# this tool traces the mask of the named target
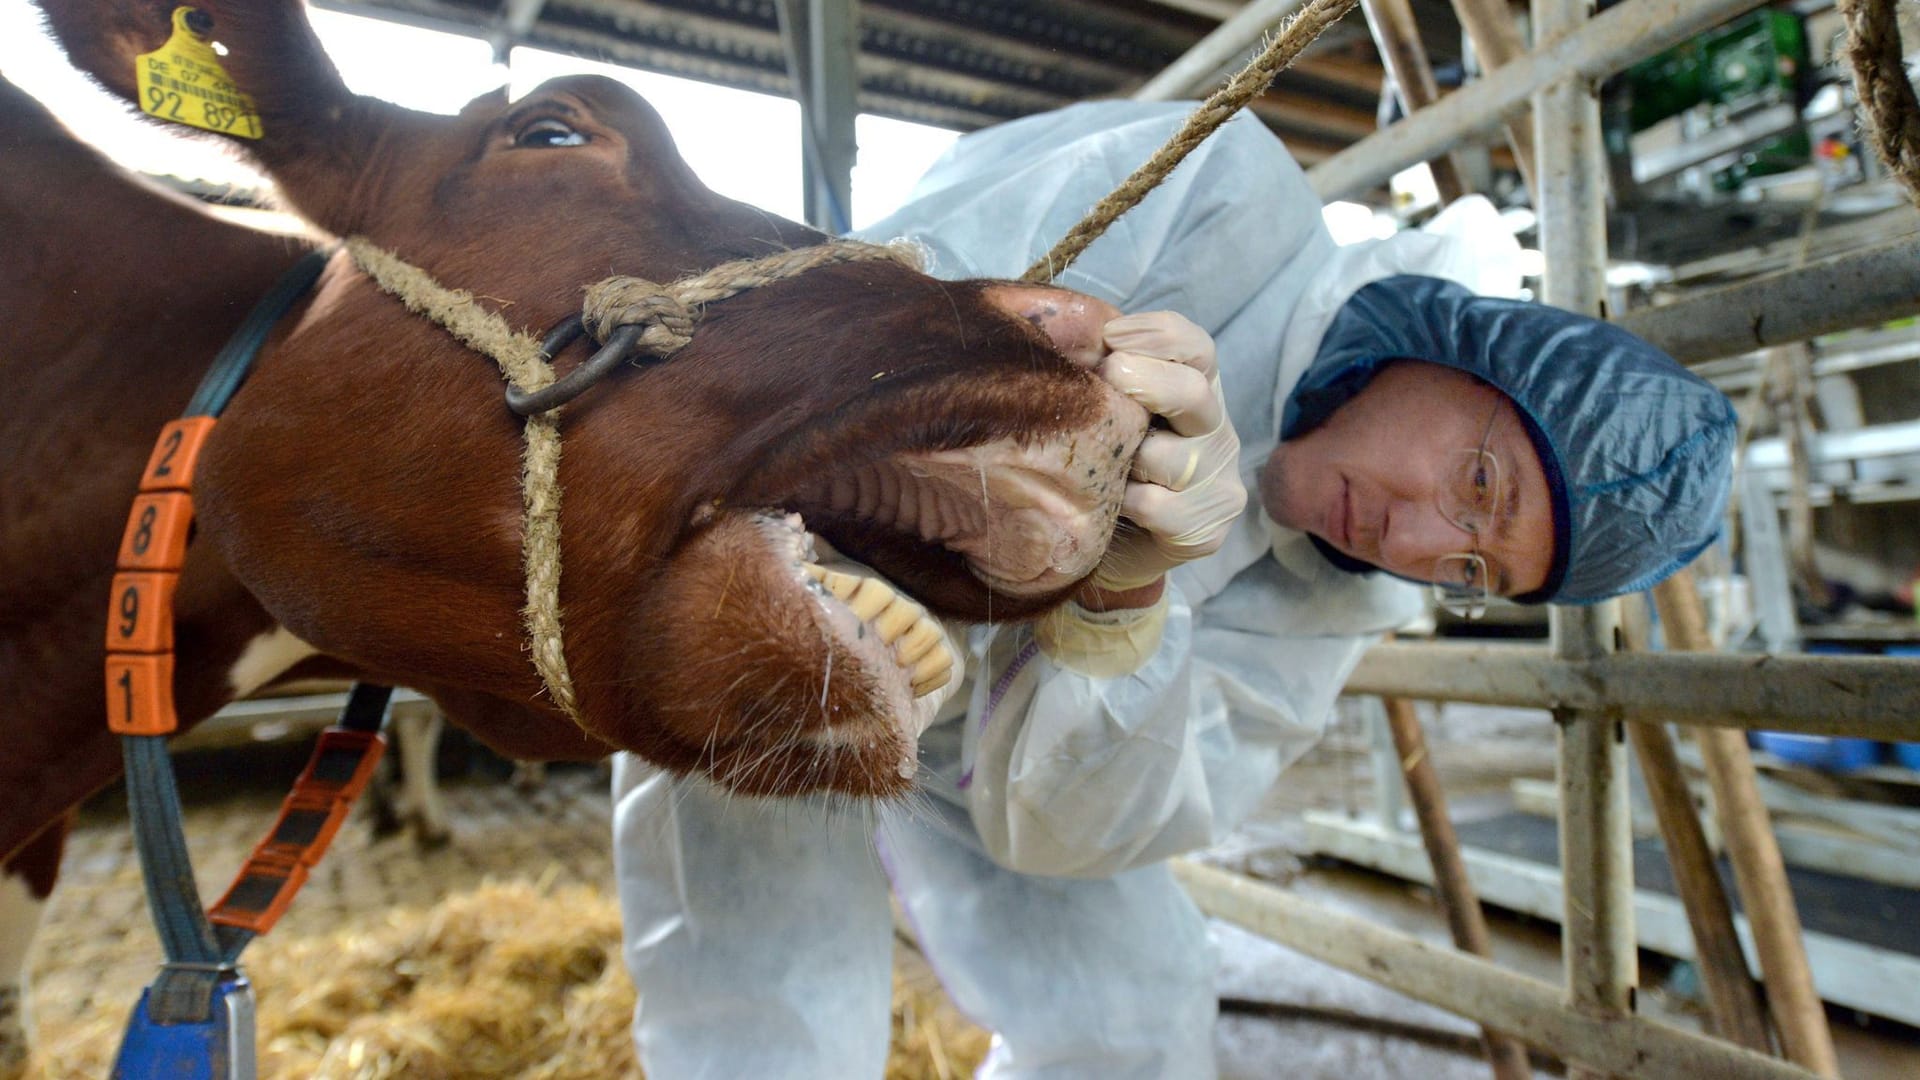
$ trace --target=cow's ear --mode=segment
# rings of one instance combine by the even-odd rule
[[[335,164],[347,176],[367,160],[373,144],[404,110],[348,91],[296,0],[85,0],[39,0],[48,22],[72,63],[118,95],[139,106],[143,96],[154,96],[153,75],[170,78],[175,72],[150,66],[145,95],[137,74],[147,54],[168,55],[167,46],[177,31],[175,15],[183,7],[193,10],[184,20],[207,46],[232,84],[250,99],[257,117],[257,129],[240,134],[245,122],[223,133],[272,173],[296,208],[322,226],[337,232],[352,228],[324,195],[314,195]],[[201,116],[206,103],[219,98],[187,90],[177,107]]]
[[[142,56],[162,51],[175,32],[175,11],[190,8],[189,24],[214,51],[217,63],[254,102],[263,122],[261,146],[276,135],[274,120],[280,118],[289,134],[307,129],[310,121],[338,111],[353,100],[315,35],[298,0],[66,0],[40,0],[47,19],[72,63],[115,93],[138,105],[142,102],[136,73]]]

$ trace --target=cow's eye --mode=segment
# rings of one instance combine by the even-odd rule
[[[514,145],[518,147],[545,148],[584,145],[589,137],[557,119],[541,119],[532,122],[520,130],[515,136]]]

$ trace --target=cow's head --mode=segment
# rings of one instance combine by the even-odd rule
[[[969,620],[1030,618],[1065,597],[1103,554],[1145,414],[1090,373],[1109,306],[1062,290],[986,282],[943,283],[888,261],[818,269],[711,306],[691,344],[665,364],[622,369],[566,410],[561,602],[569,657],[589,739],[544,703],[521,643],[520,422],[505,409],[495,366],[379,292],[341,256],[259,366],[209,446],[198,495],[204,534],[269,611],[300,638],[377,676],[426,688],[493,744],[522,757],[576,756],[618,747],[755,792],[899,792],[915,670],[890,642],[907,609],[863,619],[808,567],[818,535],[938,613]],[[578,309],[584,286],[617,272],[666,282],[732,259],[816,243],[819,234],[714,194],[681,161],[657,113],[623,84],[595,76],[555,80],[516,102],[495,92],[450,118],[419,114],[348,92],[293,2],[199,0],[226,70],[257,104],[265,136],[237,143],[269,171],[290,207],[331,234],[366,236],[535,334]],[[46,2],[51,22],[77,65],[123,96],[135,97],[135,58],[168,38],[173,2]]]

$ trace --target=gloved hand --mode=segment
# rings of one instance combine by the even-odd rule
[[[1035,640],[1042,651],[1059,666],[1093,677],[1113,677],[1127,675],[1141,668],[1160,646],[1170,604],[1163,591],[1149,605],[1137,607],[1130,606],[1100,611],[1091,610],[1072,600],[1044,616],[1034,627]]]
[[[1090,581],[1098,588],[1118,592],[1148,586],[1174,567],[1217,551],[1248,499],[1238,471],[1239,440],[1226,411],[1211,336],[1183,316],[1169,311],[1122,316],[1105,324],[1104,341],[1111,351],[1098,369],[1104,379],[1170,425],[1150,432],[1137,451],[1123,497],[1122,520],[1106,555]]]

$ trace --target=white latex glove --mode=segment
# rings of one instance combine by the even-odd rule
[[[1167,422],[1170,429],[1156,428],[1147,435],[1134,457],[1122,504],[1123,521],[1091,583],[1114,592],[1147,586],[1174,567],[1217,551],[1248,499],[1238,474],[1239,439],[1228,417],[1219,380],[1213,341],[1200,327],[1173,311],[1125,315],[1106,324],[1103,341],[1111,351],[1102,362],[1099,373],[1112,385]]]
[[[1168,602],[1164,593],[1147,607],[1127,607],[1095,613],[1072,600],[1044,616],[1035,626],[1035,640],[1043,652],[1059,666],[1093,677],[1115,677],[1132,673],[1142,667],[1160,646],[1168,613]]]

